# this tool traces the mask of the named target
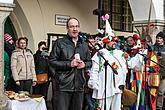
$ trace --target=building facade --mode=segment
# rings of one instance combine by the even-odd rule
[[[21,36],[26,36],[29,40],[29,47],[34,53],[37,49],[37,45],[39,41],[43,40],[47,41],[47,33],[66,34],[66,29],[65,22],[68,17],[73,16],[77,17],[80,21],[81,25],[81,30],[86,33],[97,34],[98,22],[101,24],[99,17],[93,14],[93,10],[99,8],[110,14],[110,21],[111,25],[114,30],[132,32],[136,32],[141,35],[146,34],[150,34],[155,41],[155,36],[159,31],[163,31],[165,28],[165,0],[77,0],[19,0],[0,0],[0,5],[1,22],[0,26],[1,34],[0,46],[1,44],[0,50],[3,50],[3,38],[4,32],[10,33],[15,39]],[[0,65],[3,65],[3,52],[1,55]],[[1,79],[3,76],[3,71],[0,71]],[[12,9],[9,12],[6,8]],[[1,70],[3,70],[3,66],[1,66]],[[2,87],[2,83],[0,86]]]

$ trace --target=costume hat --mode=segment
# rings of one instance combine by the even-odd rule
[[[156,38],[159,37],[163,38],[164,42],[165,40],[165,33],[164,33],[160,31],[156,36]]]
[[[107,43],[113,40],[114,41],[119,40],[118,37],[113,37],[115,36],[110,25],[109,20],[108,22],[109,16],[108,14],[105,14],[105,16],[102,16],[102,18],[105,22],[106,20],[105,32],[105,36],[106,37],[102,38],[102,42],[105,43]]]

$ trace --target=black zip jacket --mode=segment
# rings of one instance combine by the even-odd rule
[[[85,79],[84,74],[85,69],[87,69],[91,68],[92,64],[91,58],[87,43],[84,41],[79,37],[79,39],[77,43],[77,46],[74,45],[74,43],[71,38],[68,35],[63,38],[57,39],[54,44],[51,52],[49,58],[49,62],[51,70],[51,73],[53,77],[56,81],[56,89],[62,91],[68,91],[72,92],[77,91],[84,91]],[[78,69],[74,67],[71,67],[71,62],[74,58],[74,55],[79,52],[81,60],[83,60],[85,63],[86,67],[82,69]]]

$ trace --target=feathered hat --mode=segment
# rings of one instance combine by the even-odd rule
[[[102,38],[102,42],[105,43],[107,43],[113,40],[113,41],[117,41],[120,39],[117,37],[113,37],[115,36],[110,25],[109,20],[108,22],[109,16],[108,14],[105,14],[105,16],[102,16],[103,21],[107,22],[105,24],[105,36],[106,37]]]

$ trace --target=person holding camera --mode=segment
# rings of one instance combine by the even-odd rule
[[[43,96],[44,96],[46,102],[47,98],[49,84],[48,77],[48,58],[49,54],[48,52],[48,48],[46,48],[46,42],[44,41],[42,41],[38,43],[38,49],[34,55],[35,70],[36,72],[37,78],[37,82],[36,86],[33,87],[33,94],[39,94]],[[39,75],[42,80],[43,78],[43,81],[40,81],[39,77]],[[45,80],[44,77],[46,76],[47,76]]]
[[[153,49],[156,53],[158,57],[160,64],[164,66],[162,67],[164,67],[165,61],[165,44],[164,46],[165,40],[165,33],[161,32],[159,32],[156,36],[156,41],[153,47]],[[165,68],[161,68],[160,69],[160,75],[161,79],[158,93],[157,106],[159,108],[163,108],[163,99],[164,101],[163,97],[165,93],[165,87],[164,89],[165,85]]]

